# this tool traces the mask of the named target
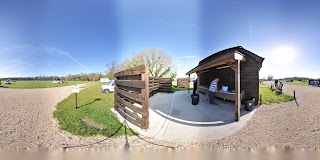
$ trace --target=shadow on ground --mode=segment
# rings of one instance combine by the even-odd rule
[[[235,115],[234,102],[220,99],[215,99],[218,105],[214,105],[210,104],[208,98],[204,94],[200,94],[200,100],[198,105],[192,105],[191,94],[185,91],[180,91],[175,93],[175,95],[172,94],[171,102],[168,105],[168,100],[162,98],[166,98],[158,96],[153,99],[159,99],[156,101],[152,101],[150,107],[152,110],[160,116],[170,121],[184,125],[202,127],[219,126],[229,124],[235,122]],[[243,104],[239,115],[243,116],[251,112],[245,110]]]
[[[88,103],[77,107],[78,108],[84,107],[89,105],[93,103],[101,100],[101,98],[97,98],[91,102]]]

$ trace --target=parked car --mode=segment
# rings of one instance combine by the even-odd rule
[[[5,84],[11,84],[11,81],[10,80],[6,80]]]
[[[54,80],[53,83],[58,84],[62,82],[59,80]]]
[[[110,80],[108,84],[104,85],[101,86],[101,92],[109,94],[108,93],[114,92],[114,87],[115,85],[114,80]]]
[[[100,78],[99,82],[109,82],[110,81],[109,78]]]

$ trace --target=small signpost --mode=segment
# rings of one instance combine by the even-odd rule
[[[77,95],[79,92],[79,86],[75,85],[73,86],[72,87],[72,93],[75,93],[75,109],[77,109]]]

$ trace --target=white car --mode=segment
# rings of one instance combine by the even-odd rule
[[[55,80],[53,82],[54,84],[58,84],[62,82],[61,81]]]
[[[8,80],[6,80],[5,84],[11,84],[11,82],[8,78]]]
[[[109,82],[110,81],[109,78],[102,78],[98,81],[101,82]]]
[[[114,88],[115,84],[114,85],[114,80],[110,80],[108,84],[104,85],[101,86],[101,91],[104,93],[108,93],[106,94],[113,92],[114,92]]]

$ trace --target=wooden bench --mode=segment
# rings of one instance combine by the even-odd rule
[[[198,89],[198,91],[201,93],[205,93],[203,94],[209,95],[209,91],[207,86],[202,86],[200,85]]]
[[[216,91],[215,93],[215,97],[227,100],[234,101],[235,101],[235,93],[233,92],[228,92]],[[201,93],[203,93],[207,95],[209,95],[209,92],[208,87],[204,86],[199,86],[198,92],[199,91]],[[240,94],[240,99],[242,102],[242,98],[243,99],[245,95],[245,91],[243,90]]]

